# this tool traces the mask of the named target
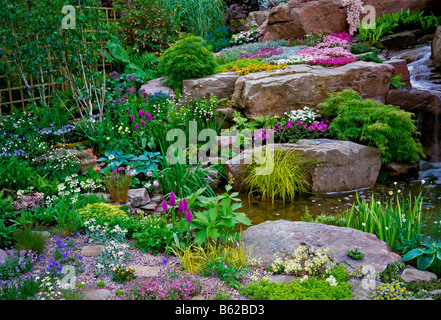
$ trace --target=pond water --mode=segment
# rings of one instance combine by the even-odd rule
[[[369,202],[373,194],[376,200],[387,199],[395,196],[399,189],[405,195],[417,196],[421,191],[424,196],[424,200],[423,204],[424,208],[439,208],[441,203],[441,163],[432,163],[421,161],[420,165],[421,169],[417,175],[400,181],[390,182],[383,184],[377,183],[374,187],[336,193],[331,193],[301,197],[292,202],[287,202],[284,204],[282,200],[276,199],[273,204],[269,201],[262,201],[250,198],[245,193],[240,193],[238,197],[242,200],[242,207],[240,211],[245,212],[252,221],[253,225],[261,223],[268,220],[272,221],[282,219],[292,221],[300,221],[305,213],[305,206],[312,216],[317,216],[322,213],[331,214],[344,214],[347,209],[349,209],[356,200],[357,196]],[[392,197],[388,192],[393,192]]]
[[[242,199],[243,206],[240,211],[245,212],[255,225],[268,220],[272,221],[282,219],[292,221],[300,221],[305,212],[305,206],[313,217],[322,213],[333,214],[345,213],[356,200],[357,195],[369,201],[373,194],[376,200],[390,197],[389,190],[395,194],[400,190],[405,194],[418,195],[421,190],[424,196],[424,208],[441,208],[441,162],[430,162],[420,161],[420,169],[417,175],[403,179],[399,181],[382,184],[377,183],[373,188],[368,188],[339,193],[331,193],[301,197],[290,203],[285,203],[281,200],[269,201],[261,201],[251,198],[250,200],[246,194],[241,193],[238,197]],[[407,59],[412,86],[418,89],[441,91],[441,74],[433,70],[430,56],[431,52],[430,45],[417,48],[395,52],[390,55],[392,59]]]

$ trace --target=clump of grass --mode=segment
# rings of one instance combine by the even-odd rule
[[[212,261],[222,260],[231,264],[239,268],[244,268],[247,264],[249,254],[242,245],[220,244],[213,241],[202,246],[196,244],[192,244],[185,248],[177,247],[172,248],[171,251],[178,259],[184,269],[191,273],[197,273],[203,269],[207,262]]]
[[[294,200],[297,195],[304,194],[309,192],[310,185],[305,175],[318,163],[306,159],[299,153],[295,149],[285,150],[279,148],[269,151],[267,146],[264,150],[255,152],[254,154],[256,161],[243,167],[244,179],[244,186],[247,188],[249,196],[256,193],[261,195],[262,200],[270,199],[274,203],[275,198],[282,198],[284,203],[286,200],[290,201]],[[267,166],[260,166],[263,162]]]
[[[14,246],[17,251],[23,251],[21,250],[29,251],[33,251],[39,254],[43,254],[46,244],[46,236],[42,233],[40,229],[30,226],[26,226],[21,229],[17,230],[14,234],[15,245]]]

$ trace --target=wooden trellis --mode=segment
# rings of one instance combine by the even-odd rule
[[[39,92],[40,88],[44,88],[45,97],[49,98],[53,97],[54,91],[58,89],[53,75],[47,71],[43,71],[43,81],[37,81],[31,77],[29,77],[29,86],[34,88],[30,91],[23,82],[22,77],[18,74],[6,76],[7,75],[0,75],[0,119],[2,116],[2,111],[9,109],[13,106],[24,109],[28,102],[32,100],[37,101],[43,99],[34,93]],[[104,11],[107,27],[112,23],[116,23],[119,19],[116,10],[111,7],[100,7],[95,9]],[[10,58],[5,55],[1,58],[5,61]],[[61,85],[61,89],[66,89],[66,84]],[[94,34],[94,30],[84,30],[93,34]],[[103,47],[104,43],[100,42],[101,50]],[[111,65],[106,63],[106,67]],[[30,94],[33,98],[29,97]]]

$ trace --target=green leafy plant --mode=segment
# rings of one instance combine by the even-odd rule
[[[376,147],[381,154],[381,159],[382,163],[388,163],[394,161],[406,163],[415,163],[421,158],[425,157],[423,152],[421,143],[414,137],[417,135],[417,128],[412,113],[402,110],[395,106],[387,105],[367,99],[363,101],[359,94],[352,90],[347,90],[337,93],[331,93],[326,101],[318,105],[321,114],[325,117],[333,119],[328,128],[331,137],[337,139],[361,143]]]
[[[393,89],[397,89],[406,85],[406,83],[405,82],[401,82],[402,74],[399,74],[393,77],[392,76],[392,81],[390,87]]]
[[[192,36],[187,36],[175,42],[169,49],[168,48],[160,58],[158,65],[158,70],[161,75],[167,77],[166,82],[167,85],[173,88],[180,89],[184,80],[189,79],[202,77],[213,73],[216,66],[216,62],[212,52],[202,45],[203,41],[200,37]]]
[[[359,260],[363,258],[364,254],[356,248],[355,249],[351,249],[347,251],[348,256],[352,258],[352,259]]]
[[[127,203],[128,191],[130,188],[132,181],[133,177],[130,173],[126,171],[124,167],[119,167],[118,169],[104,175],[103,182],[113,202],[123,204]]]
[[[402,281],[401,277],[401,273],[404,269],[405,267],[404,263],[400,262],[396,262],[398,263],[391,264],[387,266],[385,270],[378,275],[379,278],[381,282],[386,283],[390,283],[395,280],[398,281]]]
[[[132,238],[136,241],[134,241],[133,245],[141,250],[141,252],[149,252],[154,255],[156,255],[160,252],[165,252],[167,247],[168,243],[167,239],[171,237],[171,234],[173,230],[172,226],[169,226],[166,215],[160,214],[155,214],[144,217],[142,220],[141,227],[137,231],[133,233]]]
[[[233,287],[237,287],[239,285],[247,271],[246,269],[244,270],[238,267],[224,258],[222,257],[217,257],[217,259],[213,260],[210,259],[205,263],[201,266],[201,276],[216,276],[221,280],[226,282],[229,286]]]
[[[417,265],[418,269],[423,270],[430,270],[439,276],[441,275],[441,242],[431,242],[423,241],[420,248],[416,248],[406,253],[402,258],[404,263],[405,262],[413,259],[417,259]]]
[[[116,69],[121,70],[126,74],[142,79],[142,81],[147,81],[156,77],[156,66],[159,60],[158,56],[154,53],[150,52],[145,52],[141,53],[133,52],[133,49],[129,46],[124,47],[123,41],[117,37],[112,37],[106,44],[105,48],[109,51],[106,54],[106,60],[113,65]],[[118,75],[117,78],[111,77],[108,81],[121,83],[124,78],[124,75]],[[110,83],[112,88],[116,88],[115,83]]]
[[[227,191],[231,190],[231,186],[227,184],[225,193],[212,197],[199,196],[198,201],[198,205],[206,210],[202,211],[194,212],[194,216],[190,223],[191,229],[195,234],[194,242],[199,245],[211,241],[225,241],[223,242],[238,240],[240,234],[233,232],[239,224],[250,225],[252,221],[245,215],[247,214],[235,211],[242,206],[240,199],[234,197],[238,195],[237,191],[230,194]]]
[[[358,59],[363,61],[368,62],[382,63],[384,61],[378,56],[381,50],[377,49],[372,52],[358,57]]]

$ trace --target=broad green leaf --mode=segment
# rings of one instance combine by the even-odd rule
[[[417,263],[417,265],[418,269],[422,270],[426,270],[432,263],[434,261],[435,257],[434,255],[430,256],[426,255],[422,255],[418,258]]]

